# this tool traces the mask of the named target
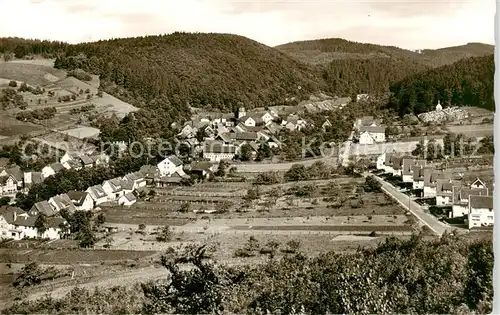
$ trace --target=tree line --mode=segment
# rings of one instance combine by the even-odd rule
[[[491,313],[492,308],[493,288],[492,284],[493,254],[491,239],[472,239],[466,237],[446,234],[438,240],[425,240],[422,235],[414,235],[408,241],[390,237],[376,247],[360,249],[355,253],[341,253],[331,252],[312,257],[305,255],[299,247],[277,258],[270,249],[268,262],[252,265],[231,267],[215,264],[209,258],[214,255],[208,246],[190,247],[184,253],[171,249],[161,259],[161,263],[172,275],[163,281],[143,283],[140,288],[126,288],[98,289],[94,292],[77,288],[59,300],[47,297],[34,301],[17,302],[3,314],[40,313],[54,314],[90,312],[112,314],[134,313],[149,314],[223,314],[227,313],[248,314],[284,313],[289,314],[443,314]],[[264,247],[254,238],[251,246],[258,251]],[[187,270],[178,268],[184,263],[191,263],[195,267]]]

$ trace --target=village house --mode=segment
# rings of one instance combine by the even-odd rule
[[[216,171],[217,167],[217,164],[212,163],[208,162],[192,162],[189,166],[189,170],[191,174],[195,174],[201,178],[207,179],[211,176],[213,176]]]
[[[124,195],[125,193],[122,187],[123,183],[121,179],[122,178],[115,178],[113,179],[107,180],[103,182],[102,187],[105,192],[107,196],[107,200],[109,201],[113,201]]]
[[[51,217],[47,218],[47,223],[45,231],[41,232],[35,227],[38,215],[33,216],[23,217],[18,217],[13,223],[15,229],[20,231],[19,238],[29,238],[56,239],[60,239],[63,233],[63,229],[60,227],[65,226],[64,231],[69,234],[69,225],[65,219],[58,217]]]
[[[332,125],[331,123],[327,118],[322,125],[321,127],[324,132],[329,128],[333,126]]]
[[[124,176],[123,179],[124,181],[133,183],[133,190],[146,186],[146,180],[144,176],[141,172],[133,172],[135,173],[130,173]]]
[[[93,201],[93,205],[94,207],[107,201],[107,194],[101,185],[97,185],[87,188],[86,192],[89,194]]]
[[[453,187],[457,186],[461,183],[458,183],[448,179],[438,179],[436,182],[436,206],[447,206],[452,205],[453,201]]]
[[[193,121],[189,121],[187,122],[186,122],[180,133],[178,135],[186,139],[194,138],[196,135],[199,129],[194,126],[195,123]]]
[[[424,184],[423,197],[426,198],[435,198],[436,196],[436,191],[437,181],[440,180],[448,180],[452,179],[452,174],[448,172],[439,171],[433,170],[427,170],[427,168],[424,172]]]
[[[221,143],[212,143],[208,144],[205,144],[203,151],[203,158],[208,160],[211,162],[219,162],[222,160],[233,160],[236,154],[236,147],[233,145],[224,145]]]
[[[17,181],[13,175],[7,174],[9,175],[0,176],[0,196],[13,196],[17,193],[18,189]]]
[[[56,174],[57,173],[65,169],[65,168],[61,163],[57,163],[57,162],[44,167],[42,170],[43,179],[45,179]]]
[[[385,136],[385,126],[361,126],[359,129],[359,144],[368,144],[381,143],[386,141]]]
[[[118,205],[123,206],[130,206],[137,202],[136,198],[133,193],[126,193],[125,195],[121,196],[118,200]]]
[[[414,167],[425,167],[426,165],[426,161],[424,160],[415,160],[414,158],[406,157],[403,159],[402,166],[402,181],[406,183],[409,183],[413,182],[413,173]]]
[[[95,166],[106,166],[109,164],[110,158],[107,154],[101,153],[97,153],[90,155],[91,160],[92,159],[94,167]]]
[[[140,169],[139,173],[143,174],[144,179],[146,180],[146,184],[151,184],[153,183],[160,178],[160,172],[157,166],[149,165],[143,165]]]
[[[452,210],[450,213],[450,217],[454,218],[466,216],[469,211],[469,196],[472,195],[488,196],[488,188],[474,188],[463,186],[453,186]]]
[[[35,203],[29,211],[28,214],[31,216],[35,216],[41,214],[45,215],[45,216],[49,217],[53,216],[57,214],[57,211],[48,203],[49,202],[45,200]]]
[[[476,180],[475,180],[470,184],[470,188],[473,189],[488,189],[488,188],[485,184],[480,178],[476,178]]]
[[[88,192],[78,191],[68,191],[67,195],[73,204],[76,210],[79,211],[91,211],[94,207],[94,201],[91,196]]]
[[[429,169],[419,166],[413,166],[412,169],[412,178],[413,184],[412,189],[415,190],[423,190],[424,188],[424,174],[426,169]]]
[[[397,156],[393,156],[391,160],[392,162],[392,171],[393,169],[392,175],[394,176],[401,177],[402,175],[402,164],[404,157]]]
[[[15,184],[16,188],[16,191],[22,189],[24,184],[24,174],[21,170],[19,166],[16,165],[16,166],[0,171],[0,178],[3,177],[12,177],[13,183],[11,184]]]
[[[157,164],[160,174],[160,176],[164,177],[165,176],[170,176],[176,172],[181,172],[182,175],[183,171],[183,163],[178,157],[174,155],[167,156],[164,160]]]
[[[21,229],[16,229],[13,223],[19,218],[29,217],[27,213],[21,209],[17,207],[5,206],[0,206],[0,239],[10,239],[19,240],[23,238]]]
[[[76,209],[72,201],[66,193],[58,195],[51,197],[48,201],[48,202],[53,209],[58,213],[62,210],[66,210],[69,213],[73,213],[77,210]]]
[[[468,220],[468,225],[469,229],[476,227],[486,226],[490,226],[494,224],[493,198],[492,196],[473,195],[469,195],[469,202]]]
[[[293,114],[291,114],[286,118],[287,119],[282,121],[282,126],[290,131],[295,131],[295,130],[299,131],[307,126],[307,125],[306,121],[301,118],[297,115]]]
[[[28,192],[31,187],[36,184],[39,184],[43,182],[43,176],[42,172],[38,172],[29,171],[25,172],[24,173],[24,187],[26,192]]]
[[[363,117],[356,119],[356,120],[353,125],[353,128],[358,131],[359,131],[361,127],[374,127],[380,125],[381,125],[382,121],[378,119],[376,119],[372,116],[363,116]]]

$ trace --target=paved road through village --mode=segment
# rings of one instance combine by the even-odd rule
[[[373,175],[382,185],[382,189],[391,196],[397,201],[405,208],[409,210],[414,216],[424,224],[430,228],[433,232],[439,236],[445,233],[445,231],[451,232],[451,231],[456,229],[445,224],[440,221],[434,216],[430,214],[425,212],[419,204],[412,200],[411,200],[409,196],[401,192],[393,186],[377,176]],[[366,173],[363,175],[367,176],[370,174]]]

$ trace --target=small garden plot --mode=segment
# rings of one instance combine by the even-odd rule
[[[296,226],[288,225],[280,225],[278,226],[233,226],[232,229],[237,230],[247,230],[270,231],[310,231],[333,232],[339,231],[340,232],[369,232],[373,231],[380,232],[412,232],[412,226],[400,225],[330,225],[294,225]]]
[[[61,264],[66,265],[88,263],[100,263],[104,261],[109,261],[132,260],[141,259],[155,254],[155,252],[147,251],[95,250],[53,250],[43,249],[45,250],[36,249],[28,251],[24,250],[0,249],[0,262],[23,263],[31,261],[35,261],[42,264]]]

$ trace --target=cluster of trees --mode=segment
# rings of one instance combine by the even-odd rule
[[[70,44],[54,41],[26,39],[13,37],[9,37],[7,38],[0,38],[0,54],[4,54],[4,57],[13,53],[16,58],[23,58],[29,55],[41,55],[47,58],[54,58],[59,53],[63,52]]]
[[[92,76],[83,70],[81,69],[74,69],[67,72],[68,77],[69,76],[72,76],[79,80],[84,81],[90,81],[92,80]]]
[[[45,89],[44,89],[39,86],[38,86],[35,88],[32,87],[27,85],[24,81],[19,87],[18,90],[20,92],[29,92],[35,95],[40,95],[44,93],[45,91]],[[10,82],[14,82],[16,81],[12,81]]]
[[[408,113],[413,113],[417,114],[434,109],[439,100],[445,106],[474,106],[483,108],[494,111],[495,109],[493,92],[494,74],[495,68],[493,55],[488,56],[467,58],[450,65],[443,66],[426,72],[410,76],[394,84],[390,87],[391,95],[389,106],[398,112],[401,116]]]
[[[17,120],[33,122],[37,120],[43,120],[50,119],[54,117],[57,111],[55,107],[47,107],[47,108],[32,110],[34,111],[23,111],[16,114],[16,118]]]
[[[95,109],[95,105],[93,104],[89,104],[91,105],[85,105],[78,108],[73,108],[70,110],[70,114],[76,114],[85,113],[91,111]]]
[[[412,155],[426,159],[429,161],[442,159],[446,157],[464,157],[476,154],[483,154],[487,155],[494,154],[494,145],[492,136],[488,136],[481,139],[479,143],[474,143],[471,138],[469,138],[462,134],[457,134],[447,133],[443,139],[443,147],[434,140],[429,140],[426,145],[422,139],[417,145],[416,148],[412,151]]]
[[[11,88],[7,88],[5,89],[1,89],[0,92],[0,105],[3,110],[15,107],[19,107],[22,108],[27,106],[27,104],[24,100],[23,96],[19,94],[18,94],[16,90]]]
[[[327,179],[331,177],[332,173],[336,172],[336,169],[331,167],[327,165],[321,161],[316,161],[311,166],[307,167],[301,164],[296,164],[292,165],[288,171],[284,175],[284,179],[287,181],[298,181],[318,179]]]
[[[207,259],[206,247],[192,248],[186,253],[180,254],[173,251],[162,257],[161,264],[170,271],[170,277],[164,281],[143,283],[140,289],[133,290],[120,287],[107,290],[98,289],[99,294],[81,289],[75,289],[60,300],[46,297],[36,301],[17,302],[3,313],[8,314],[33,313],[76,313],[84,312],[113,314],[130,313],[155,314],[163,313],[180,314],[234,313],[264,314],[268,313],[303,314],[410,314],[462,314],[471,313],[486,314],[492,311],[493,288],[492,284],[493,258],[492,239],[472,240],[466,236],[458,236],[446,234],[439,240],[426,241],[418,234],[407,240],[389,238],[374,248],[359,250],[355,253],[327,253],[314,257],[309,257],[300,252],[272,258],[266,263],[250,266],[231,267],[216,265]],[[191,263],[194,267],[190,269],[180,269],[181,263]],[[253,250],[257,245],[249,240],[249,246]]]

